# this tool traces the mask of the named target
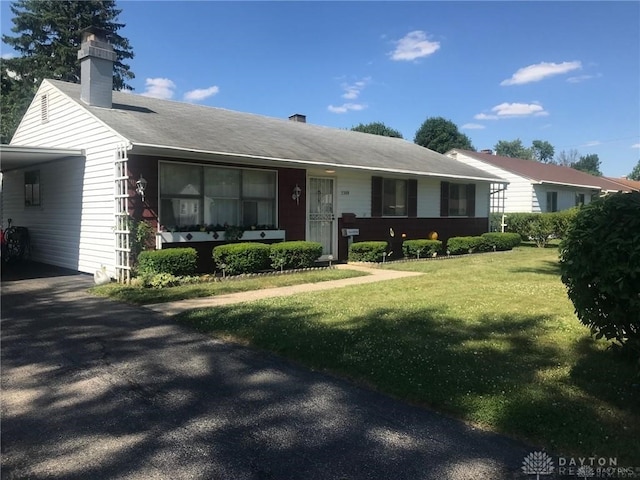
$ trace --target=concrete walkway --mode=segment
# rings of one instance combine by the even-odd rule
[[[369,275],[344,279],[282,287],[272,288],[193,299],[157,304],[146,305],[145,307],[160,314],[171,316],[187,310],[226,305],[258,300],[267,298],[288,296],[300,293],[328,290],[350,286],[422,275],[422,273],[416,272],[396,271],[350,264],[338,264],[335,268],[356,270],[364,272]]]

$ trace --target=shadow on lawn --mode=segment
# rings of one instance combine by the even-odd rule
[[[571,376],[567,381],[545,378],[568,361],[565,349],[553,342],[544,342],[545,331],[554,327],[549,317],[541,315],[517,315],[501,314],[483,317],[474,322],[448,316],[443,309],[378,309],[341,320],[327,320],[326,312],[312,309],[308,304],[288,302],[287,306],[253,303],[189,313],[181,316],[181,320],[201,330],[215,334],[231,334],[249,340],[253,345],[281,354],[312,367],[337,372],[409,401],[431,406],[524,438],[565,454],[609,454],[629,459],[640,453],[634,440],[640,433],[632,400],[617,401]],[[581,359],[593,382],[625,383],[621,378],[614,379],[603,370],[590,367],[602,359],[599,352],[584,348]],[[621,414],[609,415],[610,408],[620,408]],[[629,421],[636,421],[636,428],[625,424]],[[607,412],[602,416],[603,405]]]
[[[542,260],[536,262],[537,267],[526,268],[528,267],[522,267],[508,269],[510,273],[526,273],[545,274],[557,276],[561,275],[560,265],[558,261]]]

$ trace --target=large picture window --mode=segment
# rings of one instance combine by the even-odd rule
[[[221,227],[226,225],[241,226],[247,228],[261,226],[262,228],[275,227],[276,221],[276,172],[270,171],[211,166],[205,166],[171,163],[160,163],[160,222],[166,229],[182,229],[199,226]]]

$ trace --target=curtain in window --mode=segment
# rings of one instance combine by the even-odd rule
[[[214,225],[238,225],[240,214],[241,170],[237,169],[213,168],[204,168],[205,219],[203,223]]]

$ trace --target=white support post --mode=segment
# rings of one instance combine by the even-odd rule
[[[119,283],[129,283],[131,279],[131,258],[129,221],[128,204],[129,195],[128,188],[128,160],[126,146],[120,146],[116,149],[115,168],[115,248],[116,260],[115,264],[116,272],[116,278]]]

